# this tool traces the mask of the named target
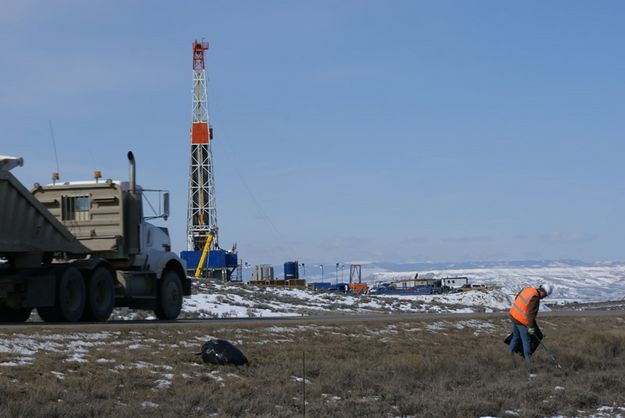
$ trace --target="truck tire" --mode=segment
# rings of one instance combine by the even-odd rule
[[[81,320],[86,321],[106,321],[110,316],[113,310],[115,302],[115,286],[112,274],[107,268],[101,267],[97,267],[86,280],[86,300],[85,309]]]
[[[160,320],[172,320],[176,319],[181,311],[183,295],[181,280],[178,274],[172,270],[165,270],[160,281],[155,311],[156,317]]]
[[[83,277],[79,270],[73,267],[65,267],[57,273],[57,281],[55,303],[54,307],[37,308],[40,317],[47,322],[76,322],[83,316],[86,300],[86,296],[85,285]]]
[[[3,305],[0,305],[0,322],[24,322],[29,319],[31,314],[32,308],[24,308],[14,309],[7,307]]]

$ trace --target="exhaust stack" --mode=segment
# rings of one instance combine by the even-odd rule
[[[133,151],[129,151],[127,155],[129,162],[129,190],[131,194],[135,195],[136,193],[136,166],[134,156],[132,152]]]

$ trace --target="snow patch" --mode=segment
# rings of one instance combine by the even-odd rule
[[[304,382],[304,384],[311,384],[312,382],[308,379],[304,379],[304,378],[293,375],[292,377],[291,375],[291,380],[297,382]]]

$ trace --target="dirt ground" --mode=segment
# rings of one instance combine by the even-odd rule
[[[541,323],[548,351],[540,347],[530,363],[508,353],[502,341],[511,326],[505,316],[390,317],[383,320],[304,322],[284,321],[243,324],[208,321],[198,324],[133,326],[112,324],[60,327],[41,325],[0,329],[0,417],[137,417],[264,416],[419,417],[614,416],[625,411],[625,318],[622,313],[610,312],[601,315],[543,316]],[[248,367],[205,365],[195,353],[208,338],[224,338],[236,344],[251,361]]]

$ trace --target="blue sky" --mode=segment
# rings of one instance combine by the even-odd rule
[[[126,179],[126,151],[132,148],[138,160],[138,181],[145,187],[170,189],[172,196],[172,217],[168,223],[175,250],[184,249],[191,103],[191,42],[203,37],[212,44],[207,54],[208,93],[211,123],[215,131],[214,152],[221,246],[228,247],[237,241],[241,259],[254,263],[297,259],[310,264],[357,261],[461,261],[572,258],[587,260],[625,260],[625,169],[622,162],[625,151],[625,51],[621,46],[625,35],[625,2],[533,1],[518,3],[495,1],[261,1],[160,2],[156,1],[4,1],[0,15],[0,154],[24,156],[27,165],[14,173],[27,184],[46,181],[56,166],[47,121],[53,122],[63,180],[88,179],[96,168],[108,178]]]

